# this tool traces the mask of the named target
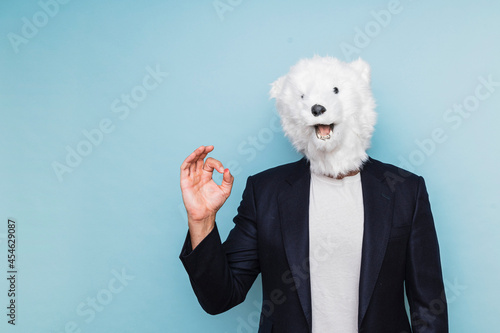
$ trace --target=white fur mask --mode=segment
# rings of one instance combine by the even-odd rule
[[[360,169],[363,163],[368,158],[366,151],[369,147],[376,119],[375,105],[370,86],[370,68],[368,64],[360,59],[347,64],[335,58],[314,56],[313,58],[300,60],[297,64],[291,67],[289,73],[274,82],[270,91],[270,97],[276,99],[276,106],[281,119],[282,126],[286,135],[297,150],[306,156],[310,163],[310,167],[312,172],[333,177],[341,176]]]

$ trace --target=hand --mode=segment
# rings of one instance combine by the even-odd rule
[[[217,212],[222,206],[230,195],[234,178],[230,173],[228,169],[225,169],[220,161],[209,157],[204,161],[205,157],[215,148],[212,146],[201,146],[188,156],[181,165],[181,173],[180,182],[183,200],[187,213],[191,240],[193,249],[208,235],[215,225],[215,216]],[[216,184],[212,178],[214,169],[223,174],[223,179],[221,185]]]

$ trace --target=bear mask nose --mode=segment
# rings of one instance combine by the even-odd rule
[[[311,109],[312,114],[316,117],[322,114],[326,111],[326,108],[321,105],[316,104],[312,106]]]

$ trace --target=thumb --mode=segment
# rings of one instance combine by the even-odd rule
[[[224,190],[224,192],[228,193],[228,197],[231,192],[232,186],[234,181],[234,177],[231,174],[229,170],[230,169],[225,169],[223,174],[223,178],[221,186],[222,190]]]

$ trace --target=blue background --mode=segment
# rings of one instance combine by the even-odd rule
[[[1,332],[245,332],[254,331],[261,296],[258,280],[243,304],[217,317],[206,315],[198,304],[178,257],[187,229],[179,185],[179,165],[200,144],[216,145],[212,155],[231,168],[236,177],[232,195],[217,217],[223,239],[229,233],[247,176],[267,168],[299,159],[277,125],[277,114],[268,95],[269,85],[301,58],[320,54],[351,60],[360,56],[372,65],[372,84],[379,117],[369,153],[372,157],[410,169],[426,178],[440,243],[444,275],[448,295],[451,332],[495,332],[499,308],[498,298],[499,255],[499,179],[494,173],[499,164],[500,48],[499,1],[343,1],[255,1],[241,0],[201,1],[65,1],[8,1],[0,3],[0,190],[0,276],[7,276],[7,218],[17,222],[17,326],[7,324],[7,279],[0,279]],[[67,165],[68,149],[79,149],[87,154],[58,177],[53,164]],[[125,116],[122,94],[135,94],[137,101]],[[461,115],[448,110],[465,103],[471,110]],[[100,137],[95,130],[103,122],[110,128]],[[94,133],[95,144],[89,144],[84,132]],[[93,298],[100,302],[94,311],[89,304]],[[488,90],[481,79],[496,82]],[[149,71],[160,72],[153,81]],[[483,100],[475,99],[477,88]],[[432,139],[437,130],[440,140]]]

